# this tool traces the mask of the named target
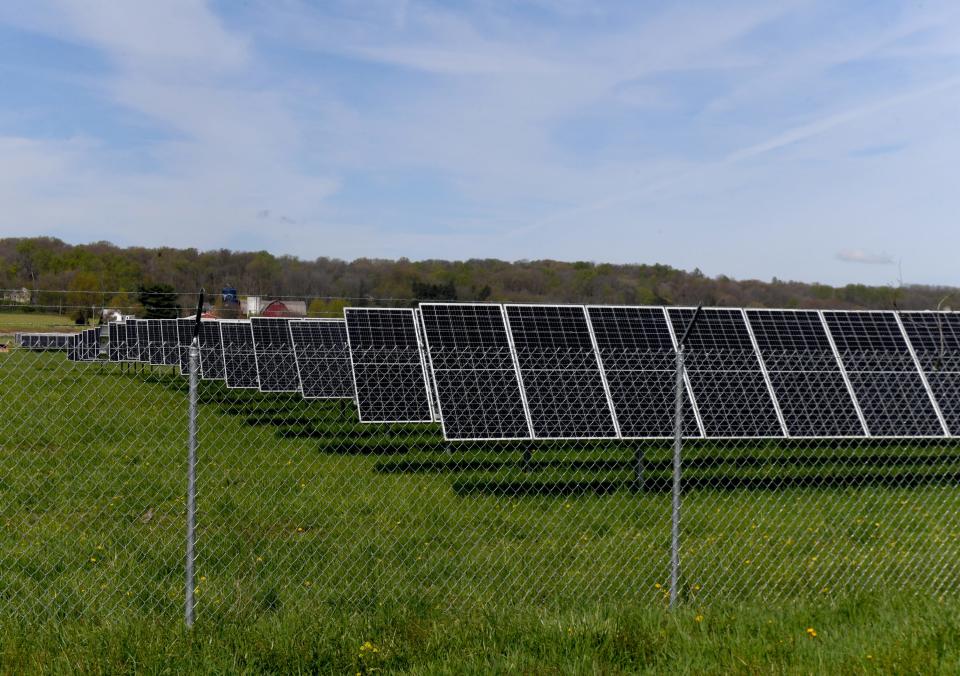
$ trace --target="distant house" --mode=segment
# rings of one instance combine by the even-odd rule
[[[3,295],[3,299],[17,304],[29,304],[31,301],[31,293],[29,289],[23,287],[19,289],[13,289],[6,291]]]
[[[242,309],[247,316],[290,317],[299,317],[306,316],[307,310],[306,300],[273,300],[258,296],[247,296],[242,301]]]
[[[101,313],[101,323],[118,322],[124,320],[124,315],[119,309],[104,308]]]
[[[266,317],[301,317],[306,316],[306,301],[286,300],[282,301],[276,300],[271,302],[263,308],[260,314]]]

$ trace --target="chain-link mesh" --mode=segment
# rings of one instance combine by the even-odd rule
[[[675,345],[693,311],[581,308],[547,311],[529,306],[456,314],[445,337],[427,304],[417,314],[408,307],[388,317],[366,318],[346,349],[333,331],[305,326],[284,334],[279,319],[258,334],[243,322],[231,321],[201,332],[198,396],[197,528],[194,581],[197,617],[247,620],[269,612],[321,614],[332,608],[365,610],[388,604],[474,609],[519,605],[567,608],[606,604],[666,604],[670,581]],[[928,596],[956,592],[960,563],[960,457],[948,426],[957,409],[957,342],[925,318],[769,314],[726,310],[705,314],[685,348],[679,601],[698,604],[719,600],[835,598],[865,590],[913,589]],[[64,346],[17,338],[0,358],[0,482],[3,535],[0,578],[6,611],[31,621],[134,615],[176,621],[183,616],[189,387],[174,349],[190,322],[157,326],[157,350],[120,350],[107,336],[127,336],[121,328],[103,329],[95,362],[67,358]],[[150,326],[129,336],[150,343]],[[267,375],[269,393],[254,388]],[[298,391],[285,392],[292,372]]]

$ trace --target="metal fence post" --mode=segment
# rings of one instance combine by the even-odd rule
[[[199,347],[198,338],[194,337],[189,350],[189,396],[188,429],[188,456],[186,545],[185,578],[185,621],[187,628],[193,627],[194,621],[194,559],[196,504],[196,470],[197,396]]]
[[[681,462],[683,427],[684,369],[684,348],[682,343],[676,353],[674,434],[672,490],[671,558],[671,575],[669,599],[670,608],[674,608],[676,604],[679,578],[680,517],[681,499]]]

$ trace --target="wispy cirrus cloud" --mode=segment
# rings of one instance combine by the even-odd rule
[[[660,262],[738,276],[884,282],[881,261],[854,268],[871,254],[854,250],[833,257],[824,241],[879,242],[921,266],[916,281],[949,282],[954,269],[948,253],[960,245],[954,218],[960,206],[951,171],[960,152],[957,6],[940,0],[883,11],[865,0],[850,5],[804,0],[781,3],[735,0],[722,8],[703,0],[657,6],[631,2],[532,2],[406,0],[216,3],[201,0],[113,3],[105,0],[37,0],[17,8],[0,7],[0,73],[9,77],[0,99],[0,149],[0,234],[53,234],[76,240],[108,238],[123,243],[266,248],[297,255],[541,258]]]

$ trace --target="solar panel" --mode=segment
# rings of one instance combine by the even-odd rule
[[[445,438],[450,440],[489,439],[529,439],[532,434],[502,309],[500,305],[480,304],[425,303],[420,306],[429,370],[432,374],[438,412]]]
[[[782,437],[784,433],[778,410],[772,396],[742,311],[738,309],[716,308],[704,308],[689,334],[684,352],[686,374],[706,437],[717,438],[732,437],[743,438]],[[675,341],[679,339],[696,311],[691,308],[667,308]]]
[[[220,330],[217,321],[201,321],[199,333],[199,347],[200,377],[205,380],[224,380],[224,364]]]
[[[159,365],[163,363],[162,358],[163,345],[161,324],[161,320],[157,319],[146,319],[148,340],[147,347],[147,356],[150,364]]]
[[[177,365],[179,362],[179,339],[176,319],[160,319],[161,331],[161,364],[166,365]]]
[[[138,335],[136,320],[127,320],[124,325],[125,339],[125,348],[124,361],[133,362],[138,361],[138,354],[139,350],[138,345],[139,340]]]
[[[337,319],[308,319],[291,321],[289,325],[301,390],[305,399],[354,398],[353,383],[345,321]]]
[[[108,326],[108,359],[112,362],[119,362],[124,360],[125,352],[125,330],[123,324],[116,322],[111,322]]]
[[[67,339],[66,356],[69,361],[79,361],[79,342],[80,334],[71,334]]]
[[[664,309],[659,307],[644,307],[588,306],[587,311],[598,348],[598,354],[608,385],[621,433],[624,438],[672,438],[674,434],[676,355]],[[684,382],[684,436],[702,436],[692,404],[688,384]]]
[[[177,328],[178,358],[181,375],[185,376],[189,375],[189,351],[193,338],[195,319],[185,318],[177,319]]]
[[[97,361],[99,350],[99,329],[93,328],[83,332],[84,339],[83,342],[83,361]]]
[[[361,422],[432,422],[426,378],[415,322],[413,309],[371,308],[344,308],[359,417]]]
[[[534,438],[614,438],[619,436],[604,378],[601,372],[585,309],[581,306],[505,305],[507,325],[516,355],[521,387],[525,397]]]
[[[747,309],[746,313],[762,360],[766,368],[789,435],[797,437],[837,437],[864,436],[866,432],[849,385],[840,366],[819,312],[814,310],[769,310]]]
[[[221,335],[226,386],[232,389],[257,389],[259,385],[257,374],[257,364],[251,326],[249,321],[237,320],[222,320],[218,322]]]
[[[143,319],[137,319],[135,323],[138,341],[137,344],[137,354],[136,361],[147,363],[149,360],[149,353],[148,349],[149,345],[148,327],[147,320]]]
[[[860,312],[824,311],[823,315],[832,336],[871,435],[891,437],[942,436],[944,430],[895,313],[878,311]]]
[[[899,317],[944,421],[952,436],[960,436],[960,314],[951,312],[900,312]]]
[[[299,380],[289,327],[290,320],[286,318],[255,317],[250,320],[257,363],[257,372],[260,392],[299,392]]]

